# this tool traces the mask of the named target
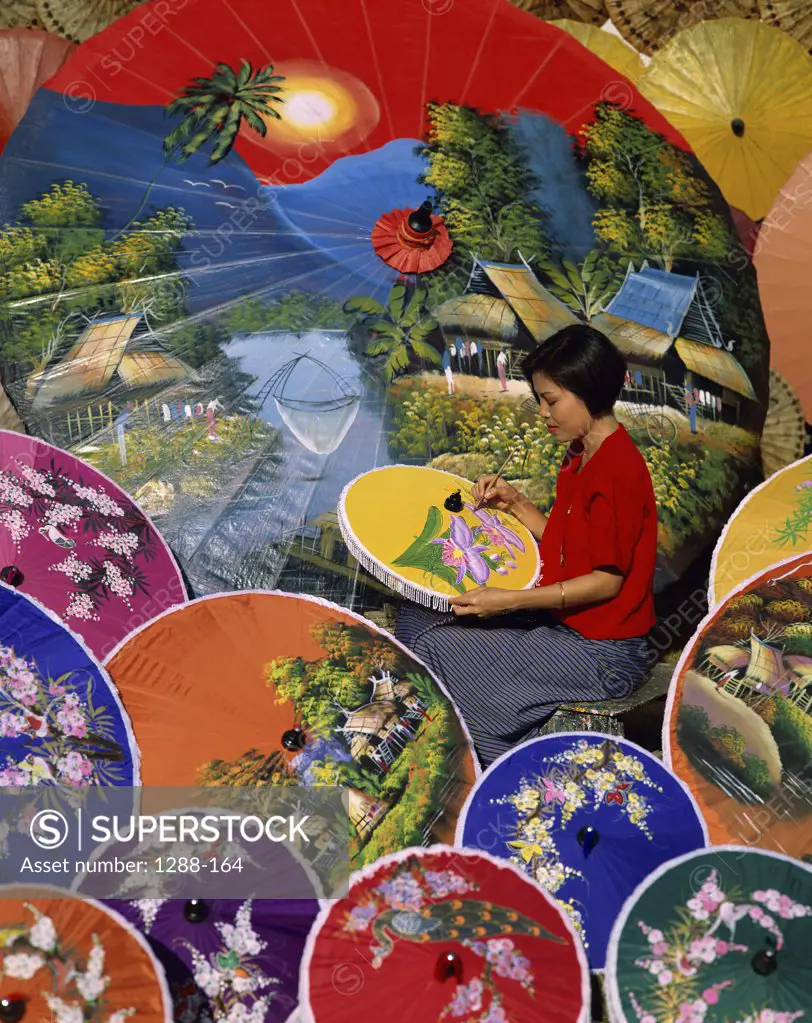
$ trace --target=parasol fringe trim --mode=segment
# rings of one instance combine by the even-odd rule
[[[445,613],[451,613],[450,596],[437,593],[405,579],[391,570],[388,566],[368,552],[356,539],[349,522],[346,511],[346,498],[353,484],[364,475],[381,469],[374,469],[358,475],[346,485],[340,496],[337,509],[337,518],[342,538],[353,557],[373,576],[396,593],[422,606]],[[524,585],[522,589],[533,589],[540,573],[540,555],[536,547],[536,569],[530,582]],[[440,470],[432,469],[466,485],[470,487],[470,481],[457,475]],[[380,468],[415,468],[411,466],[393,465]]]
[[[344,540],[352,556],[373,576],[393,591],[422,606],[443,612],[450,612],[448,598],[441,595],[428,592],[416,584],[411,583],[396,575],[358,543],[351,531],[344,513],[343,499],[337,513]]]

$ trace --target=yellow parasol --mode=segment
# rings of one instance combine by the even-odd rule
[[[637,81],[643,69],[643,64],[638,53],[618,36],[587,23],[566,19],[551,22],[577,39],[582,45],[604,61],[608,65],[633,82]]]
[[[677,34],[653,59],[639,80],[639,89],[687,140],[728,201],[756,221],[765,216],[779,190],[802,157],[812,148],[812,59],[799,43],[777,30],[754,21],[731,18],[707,22]]]
[[[718,0],[711,4],[699,2],[691,4],[679,3],[674,0],[606,0],[606,8],[613,23],[623,37],[638,50],[649,55],[661,48],[676,33],[713,18],[758,18],[758,6],[755,0]]]
[[[762,465],[766,478],[803,456],[806,438],[806,424],[800,400],[788,382],[774,370],[770,370],[769,404],[762,433],[760,446]]]
[[[482,586],[514,590],[532,588],[540,571],[538,544],[523,525],[507,513],[480,506],[473,500],[471,482],[461,477],[428,467],[394,465],[368,471],[350,482],[342,493],[338,513],[339,524],[349,551],[370,573],[406,598],[447,612],[449,598]]]
[[[601,25],[607,17],[604,0],[510,0],[511,4],[520,9],[528,12],[543,20],[571,19],[596,25]]]
[[[708,596],[710,605],[721,604],[737,586],[788,556],[799,555],[812,548],[812,457],[805,457],[783,468],[751,492],[740,504],[726,525],[714,551],[711,565]]]
[[[759,0],[758,4],[763,21],[782,30],[796,39],[812,52],[812,4],[807,0]]]

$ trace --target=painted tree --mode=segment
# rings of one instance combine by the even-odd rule
[[[344,312],[342,303],[327,296],[294,289],[278,298],[270,299],[254,298],[239,302],[221,314],[220,322],[224,329],[233,334],[240,332],[256,332],[264,330],[288,330],[295,332],[316,328],[337,329],[346,329],[356,321],[354,316]]]
[[[549,291],[587,321],[600,312],[618,289],[623,279],[624,272],[620,264],[596,250],[592,250],[584,260],[578,263],[565,257],[559,262],[544,256],[535,261],[534,269],[542,275]]]
[[[208,142],[214,141],[208,162],[217,163],[231,151],[243,123],[264,138],[267,132],[266,118],[282,119],[275,105],[283,102],[279,84],[285,77],[273,74],[273,66],[269,64],[255,71],[250,63],[243,59],[238,73],[224,63],[218,64],[212,76],[195,78],[165,110],[169,117],[182,113],[182,120],[164,140],[164,151],[169,156],[177,151],[182,163]]]
[[[459,265],[470,264],[470,255],[503,261],[517,261],[520,251],[527,259],[546,250],[545,213],[538,204],[528,198],[528,193],[539,185],[508,125],[498,117],[482,115],[473,109],[452,104],[428,103],[429,128],[427,145],[419,150],[429,164],[422,181],[435,189],[439,206],[457,250],[455,262]]]
[[[196,783],[203,786],[218,786],[234,788],[240,787],[292,785],[297,783],[296,777],[288,769],[286,755],[277,751],[266,753],[254,748],[232,761],[216,759],[205,764],[198,770]]]
[[[44,194],[22,205],[19,212],[20,223],[0,230],[0,298],[6,301],[0,320],[0,359],[12,377],[25,370],[41,371],[94,314],[127,311],[146,313],[149,326],[158,327],[184,318],[186,281],[176,258],[182,239],[192,222],[182,209],[171,207],[159,211],[138,225],[124,238],[105,242],[102,209],[85,184],[68,181],[54,183]]]
[[[312,630],[313,637],[325,650],[329,658],[335,663],[346,665],[347,669],[360,681],[365,682],[379,671],[397,671],[404,659],[397,647],[383,637],[379,637],[360,626],[349,625],[342,622],[325,623],[314,626]]]
[[[668,271],[679,258],[710,262],[725,258],[734,244],[734,238],[725,218],[717,209],[714,197],[691,157],[645,125],[637,116],[610,103],[597,104],[594,121],[583,128],[578,137],[579,152],[586,163],[588,190],[603,204],[594,221],[596,234],[609,250],[630,258],[656,260]]]
[[[225,63],[218,64],[211,76],[194,78],[166,108],[167,117],[183,116],[163,141],[164,161],[153,179],[148,185],[136,211],[118,236],[125,234],[143,210],[159,175],[174,157],[182,164],[207,144],[213,144],[209,153],[209,164],[218,163],[230,153],[244,124],[263,138],[267,132],[266,118],[282,119],[274,104],[282,103],[280,82],[285,78],[273,74],[273,66],[269,64],[255,71],[250,63],[243,59],[237,73]]]
[[[432,364],[441,364],[441,354],[427,341],[431,334],[439,329],[438,321],[426,313],[427,289],[420,282],[409,289],[405,284],[397,283],[391,289],[385,305],[370,297],[356,295],[344,304],[344,311],[355,315],[358,322],[362,324],[371,337],[366,348],[366,354],[371,357],[385,356],[383,375],[387,382],[408,369],[413,355]]]

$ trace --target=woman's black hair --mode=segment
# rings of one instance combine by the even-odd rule
[[[573,393],[584,402],[590,415],[597,416],[611,413],[624,385],[627,368],[623,355],[602,332],[585,324],[573,324],[558,331],[540,344],[523,359],[521,366],[535,397],[539,400],[533,381],[533,375],[541,371],[561,387]]]

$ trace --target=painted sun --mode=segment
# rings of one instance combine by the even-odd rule
[[[281,62],[274,66],[274,72],[284,76],[282,97],[284,102],[279,108],[282,120],[267,119],[268,130],[265,139],[252,138],[259,144],[276,152],[290,154],[304,144],[318,147],[325,156],[346,152],[363,140],[377,125],[380,115],[378,101],[364,83],[352,75],[319,63],[300,61],[296,62]]]

